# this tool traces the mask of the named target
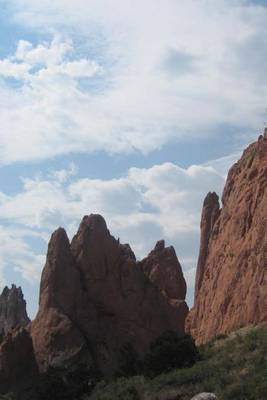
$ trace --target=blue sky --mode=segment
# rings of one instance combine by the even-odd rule
[[[32,318],[37,308],[39,281],[50,233],[61,224],[72,237],[83,215],[93,212],[103,213],[113,235],[131,244],[138,258],[143,258],[158,239],[165,238],[168,244],[174,244],[188,283],[188,300],[191,305],[199,237],[199,225],[202,202],[206,193],[211,190],[221,192],[229,166],[238,158],[243,148],[258,135],[266,123],[267,69],[266,1],[224,0],[179,1],[175,0],[123,0],[39,0],[0,0],[0,238],[0,287],[14,282],[23,288]]]

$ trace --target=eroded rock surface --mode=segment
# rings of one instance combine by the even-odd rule
[[[147,349],[151,341],[168,329],[184,332],[184,324],[188,309],[185,301],[186,287],[181,268],[173,248],[167,248],[163,245],[157,245],[154,251],[142,262],[136,262],[135,256],[129,245],[123,245],[110,234],[105,221],[101,216],[92,214],[83,218],[78,231],[70,244],[64,229],[60,228],[53,234],[49,245],[46,264],[42,276],[40,290],[40,307],[31,329],[35,354],[40,369],[44,371],[50,366],[66,366],[75,360],[93,366],[105,374],[111,374],[117,369],[117,361],[120,350],[125,343],[131,343],[140,354]]]
[[[154,283],[162,293],[163,293],[170,299],[184,299],[186,295],[186,283],[183,274],[181,266],[176,256],[174,248],[172,246],[165,248],[165,242],[162,240],[156,243],[156,245],[154,249],[141,263],[143,269],[145,273],[152,283]]]
[[[13,284],[11,288],[5,287],[0,297],[0,335],[2,338],[10,331],[15,328],[20,327],[26,326],[30,321],[27,314],[26,307],[26,303],[24,299],[22,291],[20,287],[18,288]]]
[[[199,343],[207,342],[216,335],[227,333],[240,327],[252,324],[257,324],[267,319],[267,135],[266,130],[264,135],[260,136],[257,142],[250,145],[244,152],[240,160],[230,169],[222,198],[222,207],[219,211],[218,197],[214,193],[208,195],[204,202],[201,224],[201,243],[197,270],[195,303],[187,319],[187,328]]]

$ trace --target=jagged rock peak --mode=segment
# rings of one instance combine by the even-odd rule
[[[216,192],[209,192],[206,196],[204,200],[203,207],[208,207],[213,208],[218,207],[219,203],[219,197]]]
[[[160,239],[156,244],[154,249],[149,254],[141,263],[143,269],[145,273],[152,283],[163,293],[170,299],[184,300],[186,295],[186,283],[183,274],[181,266],[176,255],[176,253],[173,247],[165,247],[165,241]]]
[[[64,228],[60,227],[58,229],[54,231],[49,242],[47,258],[50,254],[51,253],[59,252],[63,249],[61,248],[68,248],[70,244],[69,241],[67,234]]]
[[[120,244],[121,254],[126,258],[131,259],[135,261],[136,261],[136,257],[134,253],[129,244]]]
[[[220,206],[219,201],[219,196],[214,192],[209,192],[204,200],[201,218],[201,222],[200,226],[201,232],[200,247],[198,261],[196,277],[195,284],[195,302],[202,283],[204,273],[205,263],[208,255],[210,238],[212,234],[213,228],[217,219],[219,215]]]
[[[267,130],[258,140],[247,148],[240,159],[229,171],[222,198],[222,207],[220,211],[216,196],[210,196],[204,202],[201,225],[201,240],[200,253],[196,277],[196,294],[194,306],[187,319],[187,328],[196,339],[198,343],[206,342],[216,335],[227,333],[242,326],[257,324],[267,319],[267,189]]]
[[[165,241],[163,240],[161,240],[157,242],[155,246],[154,251],[161,251],[165,249]]]
[[[84,216],[81,223],[79,228],[78,233],[82,231],[87,230],[89,229],[91,232],[104,233],[108,232],[108,231],[105,219],[100,215],[98,214],[89,214],[91,215]]]
[[[93,365],[105,375],[110,375],[116,371],[120,349],[126,343],[131,343],[138,352],[142,353],[147,350],[152,340],[167,330],[176,330],[184,333],[184,324],[188,309],[185,300],[186,286],[182,271],[173,247],[166,248],[162,240],[146,259],[138,263],[133,252],[128,244],[122,244],[111,235],[102,216],[92,214],[84,217],[70,245],[65,231],[61,228],[54,233],[49,244],[46,264],[42,273],[39,310],[31,329],[34,351],[40,370],[44,371],[51,367],[74,365],[78,361]],[[154,282],[154,274],[147,274],[148,270],[161,273]]]
[[[0,296],[0,333],[2,336],[7,334],[10,331],[15,328],[25,326],[30,322],[26,309],[26,302],[23,295],[21,287],[17,287],[13,284],[10,289],[7,287],[4,288],[2,293]]]

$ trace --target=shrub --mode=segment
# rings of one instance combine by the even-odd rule
[[[128,379],[124,378],[120,378],[110,383],[102,382],[98,383],[90,399],[91,400],[139,400],[143,398],[142,394],[144,386],[144,378],[138,376]]]
[[[12,393],[8,393],[4,395],[0,395],[0,400],[15,400],[15,398],[13,394]]]
[[[81,366],[73,371],[64,371],[51,368],[44,374],[41,376],[39,384],[37,390],[41,400],[53,399],[54,400],[70,400],[77,399],[81,396],[85,394],[90,394],[94,387],[98,379],[96,372],[84,366]]]
[[[140,374],[139,373],[142,369],[142,363],[139,357],[132,344],[130,343],[126,343],[121,349],[119,357],[119,366],[118,371],[116,375],[120,377],[128,377],[136,375]]]
[[[193,339],[190,335],[181,335],[176,332],[168,331],[163,334],[151,344],[150,349],[144,360],[144,371],[145,375],[152,377],[171,370],[177,368],[191,367],[197,360],[199,355]]]

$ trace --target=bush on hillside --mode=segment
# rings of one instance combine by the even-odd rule
[[[99,378],[96,372],[84,366],[80,366],[80,367],[73,371],[66,372],[52,368],[49,369],[46,373],[42,375],[38,384],[37,392],[41,400],[53,399],[54,400],[71,400],[80,398],[83,394],[90,394]]]
[[[154,341],[150,346],[150,350],[144,360],[144,371],[145,375],[152,377],[171,370],[177,368],[191,367],[199,359],[199,354],[193,338],[189,335],[182,335],[173,331],[167,331]]]
[[[120,377],[130,377],[136,375],[138,375],[141,371],[142,373],[142,362],[140,359],[138,354],[131,343],[126,343],[122,348],[120,352],[119,359],[119,366],[117,376]]]

